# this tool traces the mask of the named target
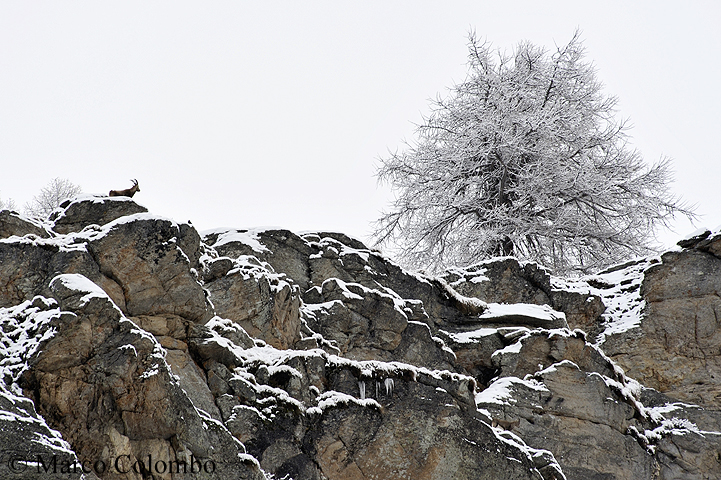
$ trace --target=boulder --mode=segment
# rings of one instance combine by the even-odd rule
[[[240,257],[234,262],[224,257],[211,262],[207,270],[205,288],[210,294],[216,313],[221,317],[234,321],[253,337],[258,338],[278,348],[288,348],[300,340],[301,323],[299,313],[301,303],[299,289],[294,283],[287,281],[285,275],[278,275],[269,270],[255,257]],[[226,267],[233,267],[226,271]]]
[[[49,295],[49,281],[57,275],[64,273],[79,273],[90,279],[102,288],[120,308],[125,309],[125,299],[121,285],[102,273],[98,265],[88,251],[87,246],[82,242],[69,241],[68,242],[25,237],[0,240],[0,306],[12,306],[33,298],[37,295]]]
[[[136,214],[113,221],[97,231],[89,231],[85,234],[88,241],[87,248],[99,266],[102,273],[122,286],[126,305],[125,310],[130,316],[174,314],[202,323],[213,317],[213,311],[186,255],[179,246],[180,228],[174,222],[144,214]]]
[[[148,212],[146,208],[134,202],[130,197],[113,197],[90,195],[83,195],[62,202],[58,208],[52,212],[49,219],[52,223],[52,230],[57,233],[64,234],[80,231],[90,225],[102,226],[124,216]]]
[[[0,239],[16,236],[21,237],[28,235],[34,235],[41,238],[49,238],[50,235],[41,223],[33,219],[23,216],[16,212],[9,210],[0,210]]]

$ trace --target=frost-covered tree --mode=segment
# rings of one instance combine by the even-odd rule
[[[468,265],[495,255],[512,255],[541,263],[558,271],[585,271],[608,265],[634,254],[647,254],[652,248],[655,228],[667,225],[676,213],[693,217],[693,212],[668,191],[671,175],[667,158],[647,167],[638,151],[629,146],[626,122],[616,119],[616,98],[604,94],[593,65],[585,60],[583,44],[577,31],[570,42],[552,53],[525,41],[508,54],[494,49],[471,34],[469,40],[469,71],[466,80],[452,88],[447,97],[433,100],[431,113],[416,129],[416,139],[400,152],[381,159],[378,180],[389,183],[397,194],[391,211],[381,216],[375,232],[379,244],[394,241],[402,261],[411,266],[439,269],[451,265]]]
[[[12,199],[2,200],[4,199],[0,198],[0,210],[6,209],[9,210],[14,210],[16,207],[15,201]]]
[[[65,200],[82,193],[81,187],[72,183],[68,179],[54,178],[46,187],[42,188],[40,193],[33,197],[32,201],[25,204],[25,215],[44,219]]]

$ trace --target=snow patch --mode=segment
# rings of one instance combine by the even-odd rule
[[[532,379],[522,379],[515,377],[502,377],[490,384],[488,388],[480,392],[476,392],[475,396],[476,404],[487,404],[510,405],[516,402],[512,392],[514,385],[519,384],[536,391],[545,392],[550,391],[542,383]]]
[[[701,227],[683,237],[682,241],[683,240],[690,240],[696,237],[698,237],[704,235],[710,235],[713,231],[705,227]],[[717,232],[718,229],[713,230]]]
[[[475,330],[466,332],[451,332],[440,330],[445,334],[449,336],[453,341],[459,344],[471,344],[476,343],[478,339],[492,335],[497,334],[498,330],[495,328],[480,328]]]
[[[503,317],[514,316],[530,317],[550,322],[554,322],[563,319],[565,322],[565,313],[556,311],[547,305],[524,304],[526,303],[507,304],[489,303],[486,311],[478,317],[482,320],[492,321]]]
[[[372,399],[358,399],[350,395],[335,391],[328,391],[321,394],[316,400],[318,405],[305,410],[309,414],[322,414],[325,410],[342,406],[357,405],[363,407],[371,407],[380,410],[381,408],[380,404],[376,401]]]
[[[220,229],[210,230],[202,232],[202,236],[205,237],[212,234],[218,234],[217,238],[213,246],[218,247],[233,242],[237,242],[249,246],[255,253],[272,253],[267,247],[260,242],[259,233],[271,229],[268,227],[262,227],[247,230],[225,229]]]
[[[101,298],[109,300],[112,303],[106,292],[93,282],[86,277],[80,274],[62,274],[53,278],[50,282],[49,286],[53,289],[55,284],[62,284],[66,289],[84,294],[80,301],[80,307],[84,307],[92,298]]]
[[[640,289],[644,276],[644,272],[653,265],[659,262],[657,256],[633,261],[616,269],[583,278],[590,284],[589,293],[599,296],[606,307],[605,311],[602,315],[604,328],[594,343],[598,346],[603,344],[608,337],[624,333],[630,330],[640,327],[645,303],[640,293]]]

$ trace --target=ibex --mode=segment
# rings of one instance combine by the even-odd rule
[[[520,418],[512,421],[499,419],[492,419],[492,427],[497,428],[495,427],[500,427],[506,430],[511,430],[515,427],[518,427],[520,423]]]
[[[133,184],[132,188],[121,190],[112,190],[109,192],[109,196],[121,196],[132,197],[136,192],[140,191],[137,179],[130,180]]]

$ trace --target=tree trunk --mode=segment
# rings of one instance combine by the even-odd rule
[[[503,240],[502,240],[500,245],[502,254],[504,256],[512,256],[514,253],[514,244],[510,237],[508,236],[504,236]]]

